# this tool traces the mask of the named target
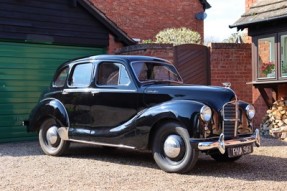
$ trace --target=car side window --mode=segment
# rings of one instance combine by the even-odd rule
[[[99,85],[104,85],[123,86],[127,86],[131,83],[130,78],[128,74],[124,65],[117,63],[100,63],[98,69],[97,82],[95,82]]]
[[[70,80],[70,84],[69,85],[73,87],[87,87],[89,86],[91,82],[91,78],[93,71],[93,67],[92,63],[86,63],[84,64],[80,64],[76,65],[73,71],[73,72],[72,76]]]
[[[58,75],[55,79],[53,83],[53,87],[63,87],[65,84],[68,74],[69,68],[67,67],[63,69]]]

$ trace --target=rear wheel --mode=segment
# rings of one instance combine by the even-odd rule
[[[161,126],[157,131],[154,137],[152,150],[154,159],[159,167],[166,172],[185,173],[189,171],[193,168],[197,161],[198,157],[198,151],[191,147],[189,140],[189,134],[187,130],[183,127],[177,123],[171,122],[172,123],[167,123]]]
[[[40,127],[39,134],[39,141],[41,148],[45,154],[49,155],[58,156],[64,154],[64,152],[68,149],[69,145],[69,142],[61,139],[57,131],[60,126],[54,119],[50,118],[45,120]]]
[[[222,154],[218,152],[215,153],[210,154],[210,156],[215,160],[219,162],[233,162],[241,158],[241,156],[233,157],[232,158],[228,157],[228,155],[226,151],[224,154]]]

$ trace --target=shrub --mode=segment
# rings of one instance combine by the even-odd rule
[[[200,44],[201,42],[201,37],[199,33],[191,30],[187,28],[183,27],[184,28],[171,28],[165,29],[161,31],[156,35],[156,39],[154,43],[173,44],[174,46],[184,44],[192,44],[190,43]],[[142,41],[145,43],[150,42],[148,41]]]

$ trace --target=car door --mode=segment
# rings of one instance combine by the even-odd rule
[[[138,111],[138,94],[137,89],[126,66],[122,63],[118,62],[98,62],[96,69],[95,86],[92,91],[91,106],[91,116],[93,116],[93,123],[92,127],[95,129],[100,128],[105,128],[110,129],[119,126],[124,123],[131,119]]]
[[[69,74],[68,80],[67,87],[64,88],[61,93],[56,96],[64,105],[67,111],[69,116],[70,126],[71,129],[75,129],[73,132],[79,129],[83,129],[87,129],[87,134],[89,134],[89,127],[92,122],[92,118],[90,115],[91,106],[90,101],[92,93],[91,94],[92,88],[91,89],[92,84],[94,71],[94,64],[90,62],[85,62],[81,63],[74,64],[70,71],[70,76]]]

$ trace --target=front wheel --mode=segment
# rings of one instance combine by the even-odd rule
[[[198,151],[193,148],[192,147],[189,141],[189,134],[187,130],[183,127],[177,123],[166,123],[159,128],[156,133],[153,140],[153,145],[152,150],[154,159],[159,167],[163,170],[167,172],[180,173],[185,173],[189,171],[193,168],[197,161],[198,157]]]
[[[69,146],[69,142],[62,140],[59,135],[57,131],[60,126],[56,122],[54,119],[47,119],[41,124],[39,132],[39,141],[41,148],[45,154],[49,155],[58,156],[62,155],[67,150]]]

